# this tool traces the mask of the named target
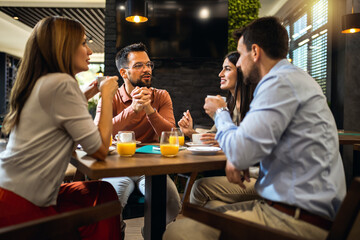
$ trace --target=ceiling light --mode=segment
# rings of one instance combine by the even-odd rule
[[[125,17],[126,21],[138,23],[144,22],[148,21],[147,14],[147,2],[146,2],[143,0],[127,0],[126,2],[126,6]]]
[[[199,17],[202,19],[206,19],[209,18],[210,12],[208,8],[202,8],[199,13]]]
[[[352,12],[353,13],[342,16],[342,33],[348,34],[349,33],[353,33],[360,32],[360,13],[354,13],[353,0],[352,2]]]

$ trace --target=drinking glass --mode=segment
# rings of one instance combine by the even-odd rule
[[[117,151],[120,156],[130,157],[134,155],[136,150],[136,144],[135,135],[134,131],[119,131],[117,137]]]
[[[179,141],[178,136],[176,131],[163,131],[161,135],[160,146],[160,150],[162,155],[166,157],[172,157],[176,156],[179,150]]]
[[[179,145],[182,146],[184,145],[184,142],[185,140],[183,132],[179,129],[181,128],[172,128],[171,132],[172,131],[173,131],[177,132],[179,141]]]

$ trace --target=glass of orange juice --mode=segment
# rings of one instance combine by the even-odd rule
[[[134,155],[136,150],[136,144],[135,135],[134,131],[119,131],[117,137],[117,151],[120,156],[130,157]]]
[[[176,156],[179,150],[179,141],[178,136],[176,131],[163,131],[161,135],[160,146],[160,150],[162,155],[166,157],[172,157]]]
[[[179,141],[179,145],[182,146],[184,145],[185,140],[183,132],[179,129],[181,128],[172,128],[171,132],[172,131],[173,131],[177,132]]]

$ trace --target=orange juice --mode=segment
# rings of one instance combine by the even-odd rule
[[[131,156],[135,154],[136,147],[136,143],[135,142],[131,142],[125,143],[118,142],[117,145],[117,151],[120,156]]]
[[[179,145],[183,146],[184,144],[184,136],[180,136],[178,137],[179,141]]]
[[[113,139],[111,134],[110,139],[110,145],[112,145],[112,141]]]
[[[160,145],[160,150],[162,155],[167,157],[171,157],[175,156],[178,152],[179,151],[179,147],[178,145],[170,144],[162,144],[164,145]]]
[[[176,144],[176,140],[175,138],[177,137],[173,136],[170,136],[169,139],[169,143],[172,144]],[[184,136],[178,136],[179,145],[182,145],[180,146],[184,145]]]

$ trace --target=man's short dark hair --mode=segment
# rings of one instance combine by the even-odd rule
[[[287,31],[284,27],[280,22],[278,18],[274,17],[264,17],[255,20],[248,25],[241,29],[234,31],[233,36],[237,42],[242,36],[248,52],[253,44],[256,44],[260,46],[270,58],[275,59],[279,59],[286,58],[288,52],[289,44],[289,39]]]
[[[139,43],[135,43],[127,46],[118,51],[116,55],[115,62],[118,69],[119,71],[121,68],[128,67],[128,56],[130,52],[144,52],[148,53],[146,46],[142,43],[141,42]]]

